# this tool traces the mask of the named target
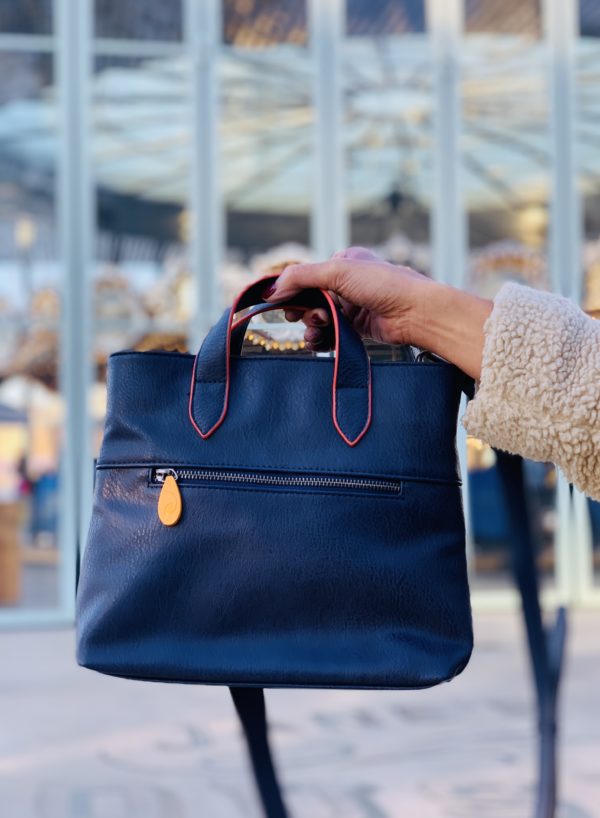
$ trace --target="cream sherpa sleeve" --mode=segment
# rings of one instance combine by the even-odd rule
[[[512,282],[505,282],[496,296],[493,308],[484,325],[485,335],[481,376],[473,399],[469,401],[462,422],[468,434],[475,436],[495,447],[535,460],[552,462],[561,468],[567,479],[592,498],[600,499],[600,322],[589,317],[569,299]]]

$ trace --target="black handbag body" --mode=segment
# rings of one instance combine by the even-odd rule
[[[104,437],[96,469],[92,518],[77,590],[77,661],[85,667],[116,676],[157,681],[228,685],[242,719],[265,812],[271,818],[287,815],[269,755],[262,687],[419,688],[450,680],[464,669],[472,652],[473,637],[465,552],[465,528],[455,434],[464,373],[445,361],[370,362],[362,342],[325,291],[310,290],[285,303],[295,306],[326,306],[333,318],[336,358],[276,356],[241,357],[241,346],[250,316],[275,306],[260,303],[260,293],[273,279],[263,279],[247,289],[208,334],[198,355],[126,351],[111,355],[108,366],[108,405]],[[256,309],[235,321],[236,311],[257,305]]]
[[[362,343],[340,313],[336,359],[233,355],[232,339],[246,328],[233,325],[232,312],[257,300],[255,284],[209,333],[199,355],[124,352],[111,355],[108,368],[108,413],[96,474],[93,513],[77,594],[77,651],[80,664],[109,674],[146,679],[231,685],[397,688],[423,688],[451,678],[465,667],[472,649],[472,627],[465,555],[465,532],[455,434],[463,374],[448,362],[369,362]],[[159,516],[159,499],[168,484],[181,508],[176,524],[164,525]],[[312,290],[299,299],[317,304],[324,295]]]

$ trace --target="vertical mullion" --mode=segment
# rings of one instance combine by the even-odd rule
[[[91,281],[90,270],[94,229],[93,189],[91,180],[89,110],[90,79],[92,68],[92,1],[86,0],[74,4],[69,0],[55,0],[56,46],[55,52],[58,96],[60,108],[59,155],[57,182],[58,220],[60,236],[60,256],[63,269],[60,347],[60,381],[66,407],[63,457],[61,461],[59,539],[61,552],[60,569],[60,592],[61,606],[67,616],[73,615],[76,555],[77,543],[83,548],[92,507],[93,467],[88,399],[92,377],[91,342]]]
[[[461,0],[427,0],[427,15],[432,47],[432,59],[434,75],[434,131],[433,135],[434,155],[434,194],[432,216],[433,270],[436,279],[459,287],[465,280],[465,223],[460,177],[460,131],[459,64],[458,57],[463,27],[463,12]]]
[[[464,203],[461,181],[461,153],[460,146],[461,130],[460,71],[459,56],[464,26],[464,14],[461,0],[427,0],[426,5],[428,30],[431,43],[433,75],[433,145],[434,191],[431,219],[433,274],[436,279],[454,286],[462,286],[466,279],[466,237]],[[465,515],[467,558],[471,569],[474,557],[474,545],[470,515],[467,451],[467,433],[460,422],[457,429],[457,445],[462,481],[462,492]],[[459,413],[462,417],[466,408],[466,398],[462,396]]]
[[[547,70],[550,105],[550,163],[551,173],[550,272],[553,289],[581,304],[582,288],[581,251],[582,245],[581,203],[578,191],[575,155],[575,53],[578,24],[577,0],[545,0],[543,8],[547,49]],[[578,595],[581,584],[589,585],[591,579],[581,577],[586,571],[582,564],[587,560],[587,575],[593,570],[589,559],[592,549],[590,528],[577,524],[582,514],[575,514],[567,482],[563,474],[557,469],[558,527],[556,537],[556,574],[558,586],[568,598],[573,599]],[[574,571],[574,563],[583,567]],[[575,503],[581,502],[575,496]]]
[[[220,303],[220,267],[224,242],[222,202],[218,185],[218,156],[217,145],[218,123],[218,59],[221,35],[221,4],[219,0],[185,0],[184,30],[188,57],[191,64],[191,133],[190,228],[190,247],[191,265],[196,285],[196,320],[190,332],[190,343],[195,350],[213,322],[217,319]]]
[[[307,0],[309,20],[309,46],[312,59],[313,77],[313,93],[315,116],[315,133],[314,194],[311,223],[311,243],[317,258],[327,258],[334,252],[345,247],[348,242],[348,221],[345,204],[344,175],[343,93],[341,73],[341,56],[342,40],[345,35],[345,0]]]
[[[576,0],[545,0],[544,6],[548,56],[548,74],[550,105],[551,228],[550,241],[550,267],[553,289],[581,304],[582,288],[581,261],[582,228],[581,219],[581,206],[577,186],[577,171],[575,157],[575,51],[578,26]]]

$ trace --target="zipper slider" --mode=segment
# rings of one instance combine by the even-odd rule
[[[176,481],[179,478],[178,473],[174,469],[170,468],[158,468],[160,469],[155,469],[154,474],[155,479],[160,483],[164,483],[167,476],[172,475]]]
[[[158,516],[163,525],[168,526],[173,526],[177,524],[181,516],[182,510],[182,497],[177,483],[178,475],[174,469],[157,469],[155,472],[155,477],[162,485],[158,501]]]

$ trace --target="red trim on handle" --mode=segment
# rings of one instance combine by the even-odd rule
[[[234,312],[230,312],[226,344],[226,369],[225,392],[225,397],[221,414],[217,421],[207,432],[203,432],[196,423],[193,414],[193,404],[194,392],[196,384],[195,378],[199,352],[196,354],[192,371],[192,377],[190,391],[190,396],[188,406],[188,413],[192,424],[202,439],[208,439],[221,424],[224,420],[228,409],[230,378],[230,346],[231,324]]]
[[[193,404],[194,392],[196,383],[195,378],[198,359],[200,351],[196,354],[193,367],[189,401],[188,408],[189,417],[194,427],[203,439],[208,439],[224,421],[228,408],[230,380],[230,345],[233,320],[238,304],[247,291],[255,286],[260,282],[268,280],[273,278],[273,276],[267,276],[253,282],[241,291],[234,302],[230,312],[228,321],[225,353],[226,357],[226,368],[225,397],[221,414],[215,424],[208,431],[203,432],[196,423],[193,416]]]
[[[352,440],[348,438],[342,430],[337,419],[337,386],[339,363],[340,334],[338,317],[336,307],[330,295],[326,290],[321,290],[329,304],[334,324],[336,343],[336,353],[334,365],[334,375],[332,387],[332,418],[336,429],[345,442],[352,447],[356,445],[364,435],[369,427],[371,422],[372,410],[372,393],[371,370],[370,364],[367,368],[368,372],[368,412],[365,424],[357,436]]]
[[[207,431],[203,432],[196,423],[193,414],[193,402],[196,383],[195,378],[199,352],[195,356],[192,373],[188,411],[190,421],[202,439],[208,439],[224,421],[228,410],[230,379],[230,360],[231,334],[234,329],[246,320],[248,316],[243,317],[234,323],[233,319],[239,303],[247,292],[261,282],[271,280],[274,276],[266,276],[251,283],[239,293],[232,306],[228,321],[226,343],[226,366],[225,397],[222,412],[215,424]],[[367,368],[368,372],[368,412],[366,421],[362,429],[354,439],[348,438],[339,425],[337,417],[337,386],[339,369],[340,332],[336,306],[328,291],[321,289],[321,292],[328,303],[334,324],[335,348],[334,374],[332,386],[332,417],[335,428],[344,441],[351,447],[355,446],[362,438],[370,426],[372,415],[372,381],[370,364]],[[261,312],[284,308],[284,301],[280,304],[275,303]],[[304,308],[293,305],[297,309]]]

